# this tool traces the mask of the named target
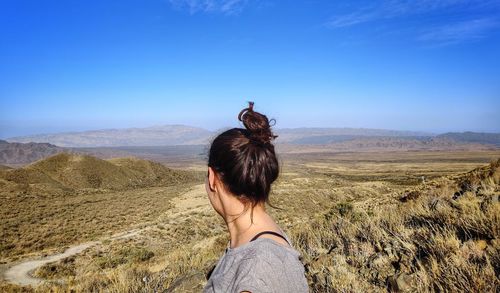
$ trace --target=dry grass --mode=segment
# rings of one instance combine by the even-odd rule
[[[345,203],[335,205],[327,212],[316,216],[309,226],[292,228],[292,237],[305,257],[311,289],[316,292],[386,291],[386,290],[419,292],[436,291],[461,292],[496,292],[500,285],[498,277],[500,270],[499,254],[500,246],[500,206],[498,202],[500,166],[499,160],[488,169],[476,173],[474,191],[467,191],[457,198],[453,199],[455,192],[460,191],[470,175],[452,180],[445,178],[436,181],[430,186],[417,191],[421,194],[418,198],[401,203],[397,202],[370,209],[357,208]]]
[[[273,190],[272,202],[285,210],[268,210],[292,239],[296,248],[302,253],[310,286],[312,292],[418,291],[496,292],[499,287],[500,258],[499,254],[500,206],[498,202],[500,173],[498,163],[463,174],[487,161],[490,154],[468,154],[447,153],[447,160],[436,160],[436,152],[427,155],[420,153],[402,155],[391,162],[387,156],[343,156],[316,158],[306,157],[284,158],[283,172]],[[34,289],[1,284],[0,290],[7,291],[65,292],[72,290],[79,292],[150,292],[154,291],[199,292],[206,282],[205,275],[221,255],[228,240],[223,222],[210,208],[207,202],[203,205],[204,189],[199,186],[187,193],[175,208],[164,206],[158,208],[158,216],[147,223],[149,229],[132,238],[106,241],[85,251],[80,255],[45,266],[37,271],[38,275],[52,280]],[[141,210],[141,199],[130,205],[130,211]],[[112,215],[104,221],[117,222]],[[428,178],[425,183],[420,181],[421,176]],[[130,191],[129,198],[137,191]]]
[[[0,224],[0,256],[2,263],[14,260],[20,255],[49,253],[51,249],[62,249],[67,245],[93,239],[119,231],[129,229],[137,225],[142,225],[157,218],[163,212],[173,207],[169,200],[185,192],[198,180],[196,176],[185,172],[171,170],[157,163],[131,158],[107,161],[87,156],[73,155],[62,153],[22,168],[4,171],[0,177],[5,185],[0,190],[0,210],[2,217]]]

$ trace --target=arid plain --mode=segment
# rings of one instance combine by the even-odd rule
[[[267,208],[302,254],[311,292],[384,292],[389,291],[414,292],[445,291],[494,292],[499,290],[500,254],[500,166],[498,150],[457,151],[280,152],[281,174],[272,191],[271,203],[283,209]],[[154,159],[163,164],[136,158],[100,159],[87,155],[62,153],[16,169],[3,168],[0,172],[1,220],[0,250],[2,279],[0,291],[13,292],[199,292],[206,282],[205,275],[222,254],[228,240],[224,223],[211,208],[204,190],[205,163],[202,155],[190,157],[155,155]]]

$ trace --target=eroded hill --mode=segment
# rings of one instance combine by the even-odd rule
[[[200,184],[199,175],[193,172],[174,170],[155,162],[133,158],[103,160],[87,155],[61,153],[21,168],[0,170],[0,212],[3,218],[0,224],[0,259],[28,253],[40,253],[46,249],[59,248],[64,245],[87,240],[116,231],[121,231],[151,220],[172,207],[171,200],[195,184]]]
[[[21,168],[14,169],[0,170],[0,190],[4,192],[30,194],[56,194],[95,190],[122,190],[146,187],[170,185],[193,180],[193,174],[188,172],[170,169],[159,163],[135,158],[124,158],[104,160],[88,155],[65,153],[58,154],[38,161]]]

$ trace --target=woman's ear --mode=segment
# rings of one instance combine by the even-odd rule
[[[215,192],[216,190],[216,183],[217,177],[214,170],[213,171],[212,167],[208,167],[208,185],[211,192]]]

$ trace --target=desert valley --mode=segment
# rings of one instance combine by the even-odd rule
[[[346,129],[304,129],[278,129],[277,147],[281,166],[280,177],[272,188],[271,202],[280,209],[267,208],[302,255],[311,292],[427,292],[432,291],[497,292],[500,287],[500,142],[498,134],[459,133],[438,135],[380,130]],[[229,240],[222,220],[211,208],[204,189],[207,146],[214,132],[180,126],[143,129],[109,130],[8,139],[0,143],[0,189],[1,205],[0,266],[1,292],[200,292],[206,282],[206,274],[222,254]]]

